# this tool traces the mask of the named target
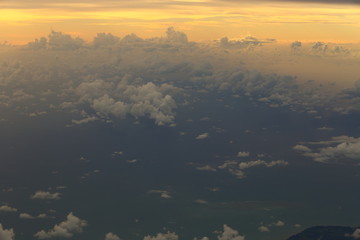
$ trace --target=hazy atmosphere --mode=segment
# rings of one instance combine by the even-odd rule
[[[132,1],[62,0],[50,1],[2,0],[0,7],[0,240],[60,239],[91,240],[284,240],[313,226],[348,226],[340,237],[360,240],[360,191],[360,3],[356,0],[278,1],[204,0],[184,1],[136,0]],[[301,240],[315,240],[319,238],[301,238]]]

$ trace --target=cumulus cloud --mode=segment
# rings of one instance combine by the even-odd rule
[[[6,61],[0,67],[0,85],[4,90],[0,92],[0,106],[23,114],[35,116],[53,111],[58,111],[78,115],[68,126],[74,126],[95,121],[111,122],[129,117],[138,118],[150,118],[158,125],[172,125],[176,120],[176,107],[185,102],[192,102],[193,90],[212,91],[229,91],[238,96],[243,95],[273,107],[285,106],[297,110],[321,108],[342,113],[360,110],[360,97],[357,85],[339,93],[328,92],[315,83],[297,81],[296,74],[281,73],[280,69],[263,69],[263,66],[273,66],[278,60],[273,56],[282,56],[284,60],[278,65],[306,63],[316,60],[313,56],[323,52],[326,44],[329,49],[327,53],[338,54],[331,56],[331,60],[338,69],[344,57],[351,59],[355,56],[351,52],[347,56],[340,56],[346,48],[328,43],[316,43],[311,46],[301,46],[303,53],[295,56],[290,53],[289,47],[281,51],[276,47],[248,49],[269,43],[275,44],[275,39],[261,39],[251,36],[236,40],[223,39],[208,43],[189,42],[185,33],[171,27],[166,30],[165,37],[142,39],[133,34],[121,38],[108,33],[99,33],[88,45],[80,38],[53,31],[49,36],[36,39],[27,45],[27,50],[15,50],[11,53],[17,61]],[[323,54],[317,58],[321,67],[329,56]],[[41,54],[38,54],[32,50],[41,50]],[[358,69],[354,67],[354,76]],[[249,70],[248,65],[254,66]]]
[[[250,156],[250,152],[238,152],[237,157],[249,157]]]
[[[280,220],[272,224],[275,226],[280,227],[281,227],[285,226],[285,222],[284,222]]]
[[[103,240],[120,240],[120,237],[115,234],[114,234],[110,232],[105,235],[105,239]]]
[[[282,160],[278,160],[269,162],[267,162],[263,160],[257,160],[253,161],[243,162],[239,163],[239,169],[243,170],[249,168],[259,166],[271,167],[278,166],[284,166],[288,165],[288,162]]]
[[[261,226],[257,229],[261,232],[270,232],[270,229],[266,226]]]
[[[48,37],[49,39],[48,44],[51,49],[56,50],[74,50],[78,49],[84,44],[84,40],[78,37],[74,38],[70,35],[68,34],[64,34],[61,32],[52,31],[50,35]]]
[[[196,138],[196,140],[201,140],[205,139],[209,137],[209,133],[201,133],[203,134],[199,134]]]
[[[303,145],[298,145],[300,144],[296,145],[293,147],[293,151],[294,150],[302,152],[309,152],[313,151],[308,147]]]
[[[17,212],[17,209],[9,206],[7,205],[3,205],[1,206],[0,207],[0,212]]]
[[[53,218],[44,213],[42,213],[36,216],[30,215],[32,214],[24,213],[20,213],[19,216],[20,219],[40,219]]]
[[[245,240],[245,236],[240,235],[238,231],[232,228],[225,224],[223,226],[223,232],[218,236],[218,240]]]
[[[44,191],[38,191],[34,193],[31,197],[31,199],[48,200],[59,200],[61,195],[61,194],[57,192],[53,193],[48,192]]]
[[[355,231],[350,235],[355,239],[360,239],[360,229],[359,228],[355,229]]]
[[[52,229],[48,231],[42,230],[38,232],[33,236],[40,239],[57,238],[70,238],[74,236],[74,234],[83,232],[83,227],[87,226],[87,222],[73,215],[73,213],[69,213],[66,220],[56,225]]]
[[[160,197],[165,199],[169,199],[172,198],[171,193],[169,191],[161,190],[151,190],[147,192],[150,193],[155,193],[160,194]]]
[[[4,229],[1,223],[0,225],[0,240],[14,240],[15,235],[13,229]]]
[[[309,150],[310,149],[305,147],[307,146],[301,147],[307,150],[301,152],[304,156],[312,158],[315,161],[326,163],[355,163],[359,164],[360,158],[360,138],[355,138],[347,136],[340,136],[338,137],[334,137],[330,140],[326,141],[314,142],[307,143],[309,144],[318,145],[332,145],[334,146],[321,147],[313,151]],[[298,148],[294,150],[299,150]]]
[[[269,168],[277,166],[287,166],[288,162],[281,160],[277,160],[268,162],[263,160],[256,160],[244,162],[240,162],[233,160],[226,160],[223,164],[218,166],[218,169],[221,169],[226,170],[233,175],[240,179],[244,178],[246,177],[246,173],[245,171],[250,168],[264,166],[262,167],[267,167]]]
[[[149,235],[144,237],[143,240],[178,240],[179,238],[179,237],[176,233],[170,232],[166,232],[168,233],[159,233],[155,236],[151,236]]]

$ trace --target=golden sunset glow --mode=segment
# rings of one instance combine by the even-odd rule
[[[58,1],[50,4],[36,3],[21,5],[8,2],[1,2],[0,19],[1,27],[0,41],[6,41],[16,44],[22,44],[49,33],[51,29],[69,33],[75,33],[89,42],[98,32],[111,32],[120,36],[131,33],[135,33],[142,37],[153,37],[163,33],[164,29],[169,26],[173,26],[187,32],[191,40],[197,41],[217,39],[224,36],[235,38],[250,34],[262,37],[269,37],[281,40],[323,41],[358,42],[360,38],[360,7],[352,5],[338,5],[268,2],[258,2],[206,1],[151,1],[118,2],[102,3],[93,1],[72,3]]]

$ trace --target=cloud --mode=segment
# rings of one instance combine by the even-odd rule
[[[196,167],[197,170],[202,171],[217,171],[216,168],[213,167],[209,165],[206,165],[202,166]]]
[[[44,213],[40,214],[36,216],[33,216],[27,213],[20,213],[19,216],[20,219],[40,219],[53,218]]]
[[[350,235],[355,239],[360,239],[360,229],[359,228],[355,229],[355,231]]]
[[[254,160],[256,161],[243,162],[239,163],[239,169],[243,170],[249,168],[259,166],[271,167],[278,166],[284,166],[288,165],[288,162],[281,160],[274,161],[268,162],[267,162],[263,160]]]
[[[0,240],[14,240],[15,235],[13,229],[4,229],[1,223],[0,225]]]
[[[273,222],[273,226],[281,227],[285,226],[285,222],[284,222],[280,220],[278,221],[274,223]]]
[[[31,198],[31,199],[48,200],[59,200],[61,195],[61,194],[57,192],[53,193],[48,192],[44,191],[38,191],[32,195]]]
[[[52,31],[50,35],[48,37],[49,39],[48,44],[51,50],[75,50],[80,48],[84,44],[84,40],[78,37],[76,38],[71,37],[73,36],[66,34],[61,33],[63,32],[58,32]]]
[[[313,151],[308,147],[303,145],[298,145],[300,144],[296,145],[293,147],[293,151],[294,150],[302,152],[309,152]]]
[[[261,226],[257,229],[261,232],[270,232],[270,229],[266,226]]]
[[[115,234],[114,234],[110,232],[105,235],[105,239],[103,240],[120,240],[120,237]]]
[[[306,147],[307,151],[301,151],[304,156],[312,158],[314,161],[326,163],[347,163],[352,164],[356,163],[359,164],[360,160],[360,138],[355,138],[347,136],[340,136],[338,137],[333,137],[331,140],[327,141],[314,142],[310,142],[310,144],[325,145],[335,145],[333,146],[325,147],[321,147],[313,151],[309,151]]]
[[[238,231],[233,229],[225,224],[223,226],[223,232],[218,236],[218,240],[245,240],[245,236],[240,235]]]
[[[147,192],[150,193],[156,193],[160,194],[161,199],[162,198],[167,199],[173,198],[172,197],[169,191],[161,190],[151,190]]]
[[[250,156],[250,152],[238,152],[237,157],[249,157]]]
[[[233,160],[226,160],[222,165],[218,166],[218,169],[221,169],[226,170],[233,175],[240,179],[242,179],[246,177],[246,175],[245,170],[249,168],[257,167],[261,166],[271,168],[271,167],[280,166],[287,166],[288,162],[282,160],[278,160],[267,162],[263,160],[257,160],[244,162],[240,162]]]
[[[168,232],[166,233],[159,233],[155,236],[151,236],[149,235],[144,237],[143,240],[178,240],[179,238],[177,234],[172,232]]]
[[[199,134],[196,138],[196,140],[201,140],[205,139],[209,137],[209,133],[201,133],[203,134]]]
[[[17,212],[17,209],[9,206],[7,205],[3,205],[1,206],[0,207],[0,212]]]
[[[42,230],[38,232],[33,236],[40,239],[57,238],[70,238],[74,236],[74,234],[83,232],[83,227],[87,226],[87,222],[73,215],[72,211],[71,213],[68,214],[67,219],[59,224],[55,225],[52,230],[46,231]]]

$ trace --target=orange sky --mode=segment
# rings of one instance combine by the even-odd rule
[[[262,38],[274,38],[281,40],[360,42],[360,5],[330,4],[287,2],[275,2],[216,0],[184,0],[180,1],[168,0],[164,1],[156,0],[109,1],[83,0],[74,1],[64,0],[56,0],[48,3],[24,0],[7,1],[0,0],[0,43],[6,41],[15,44],[24,44],[38,37],[47,36],[51,30],[59,31],[82,37],[89,42],[99,32],[110,32],[120,37],[133,32],[142,37],[151,37],[163,35],[166,28],[172,26],[188,34],[190,40],[197,41],[218,39],[224,36],[232,38],[238,38],[249,34]]]

